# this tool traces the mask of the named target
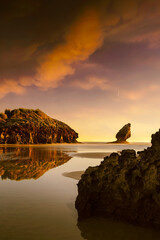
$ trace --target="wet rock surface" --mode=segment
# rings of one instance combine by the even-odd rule
[[[98,167],[90,167],[86,170],[78,184],[78,195],[76,201],[76,206],[78,213],[79,220],[94,216],[111,217],[138,225],[156,227],[160,228],[160,130],[156,134],[152,135],[152,146],[141,152],[136,153],[134,150],[123,150],[121,154],[113,153],[108,157],[104,158],[104,160]]]
[[[36,144],[40,143],[44,144],[49,143],[75,143],[77,138],[78,138],[78,134],[71,128],[66,124],[62,122],[49,117],[39,109],[36,110],[19,108],[21,109],[16,109],[11,111],[6,109],[5,113],[0,113],[0,144]]]

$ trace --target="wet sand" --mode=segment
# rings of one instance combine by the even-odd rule
[[[104,157],[108,156],[112,153],[106,152],[85,152],[83,153],[78,153],[73,155],[74,157],[89,158],[94,158],[99,159],[100,158],[104,159]]]
[[[86,152],[84,153],[78,153],[73,155],[74,157],[87,158],[98,159],[102,159],[103,161],[104,157],[111,155],[110,154],[112,153],[102,152]],[[80,180],[81,179],[81,175],[85,172],[83,171],[74,171],[72,172],[65,172],[62,174],[63,176],[71,178],[76,180]]]
[[[66,177],[72,178],[76,180],[80,180],[81,179],[81,175],[85,172],[83,171],[75,171],[73,172],[64,172],[62,175]]]

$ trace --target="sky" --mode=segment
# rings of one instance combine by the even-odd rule
[[[132,135],[130,142],[149,142],[152,134],[160,128],[160,113],[159,109],[160,103],[160,4],[159,0],[76,0],[61,0],[57,1],[45,0],[2,0],[0,11],[0,111],[2,112],[7,108],[12,109],[21,107],[26,108],[40,109],[50,116],[68,124],[79,133],[79,141],[114,141],[116,133],[124,124],[131,123]]]

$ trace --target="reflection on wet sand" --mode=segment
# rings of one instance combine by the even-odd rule
[[[0,150],[0,175],[2,179],[20,180],[29,179],[37,179],[43,175],[44,173],[50,169],[54,168],[65,163],[71,159],[71,157],[66,154],[62,151],[58,151],[55,149],[46,149],[42,148],[36,149],[32,147],[23,147],[25,148],[19,147],[11,148],[5,147],[1,147]]]
[[[160,230],[156,230],[134,226],[130,225],[130,224],[103,219],[88,219],[84,221],[82,221],[77,224],[79,229],[80,229],[82,238],[89,240],[105,240],[103,239],[110,240],[138,240],[143,240],[141,239],[149,240],[153,239],[155,240],[159,240],[160,238]]]

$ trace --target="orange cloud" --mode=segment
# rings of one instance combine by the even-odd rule
[[[145,33],[140,34],[131,38],[132,39],[128,39],[129,42],[139,42],[146,41],[148,42],[148,46],[151,48],[159,48],[160,44],[160,31],[158,28],[158,30]]]
[[[37,81],[36,85],[41,88],[44,89],[51,87],[57,87],[66,76],[74,74],[75,68],[74,70],[73,64],[79,62],[77,61],[82,61],[86,60],[89,56],[95,52],[95,50],[101,46],[103,42],[103,34],[102,30],[101,23],[98,13],[93,10],[91,11],[86,11],[83,16],[78,19],[71,27],[69,31],[65,37],[65,42],[54,49],[46,56],[44,61],[40,65],[37,71],[36,77]]]
[[[134,90],[128,90],[124,89],[123,91],[123,89],[119,91],[119,96],[126,99],[134,101],[137,101],[144,98],[145,96],[146,98],[149,94],[153,94],[159,92],[160,86],[155,84],[151,84],[147,86],[144,86],[141,88],[137,90],[136,89]]]
[[[83,81],[79,80],[75,80],[71,85],[75,87],[76,87],[86,90],[90,90],[94,88],[97,88],[103,90],[108,90],[112,89],[112,88],[111,84],[109,80],[105,78],[100,78],[92,76],[89,77]]]
[[[23,87],[16,82],[12,79],[6,79],[1,83],[0,88],[0,98],[3,98],[6,94],[10,92],[10,93],[23,94],[25,90],[24,87]]]
[[[69,75],[74,75],[75,69],[72,65],[80,61],[84,61],[99,48],[102,44],[104,39],[101,20],[98,12],[94,10],[90,10],[85,12],[82,16],[77,19],[75,23],[71,27],[66,35],[63,43],[53,49],[50,53],[45,56],[39,65],[35,72],[36,72],[34,77],[28,77],[24,76],[20,78],[15,80],[13,79],[4,81],[1,85],[1,96],[5,96],[9,92],[21,93],[23,88],[34,85],[42,89],[42,90],[46,90],[51,87],[51,88],[55,88],[59,86],[65,77]],[[30,47],[30,53],[34,52],[38,45]],[[15,86],[10,89],[9,85],[13,84]]]

